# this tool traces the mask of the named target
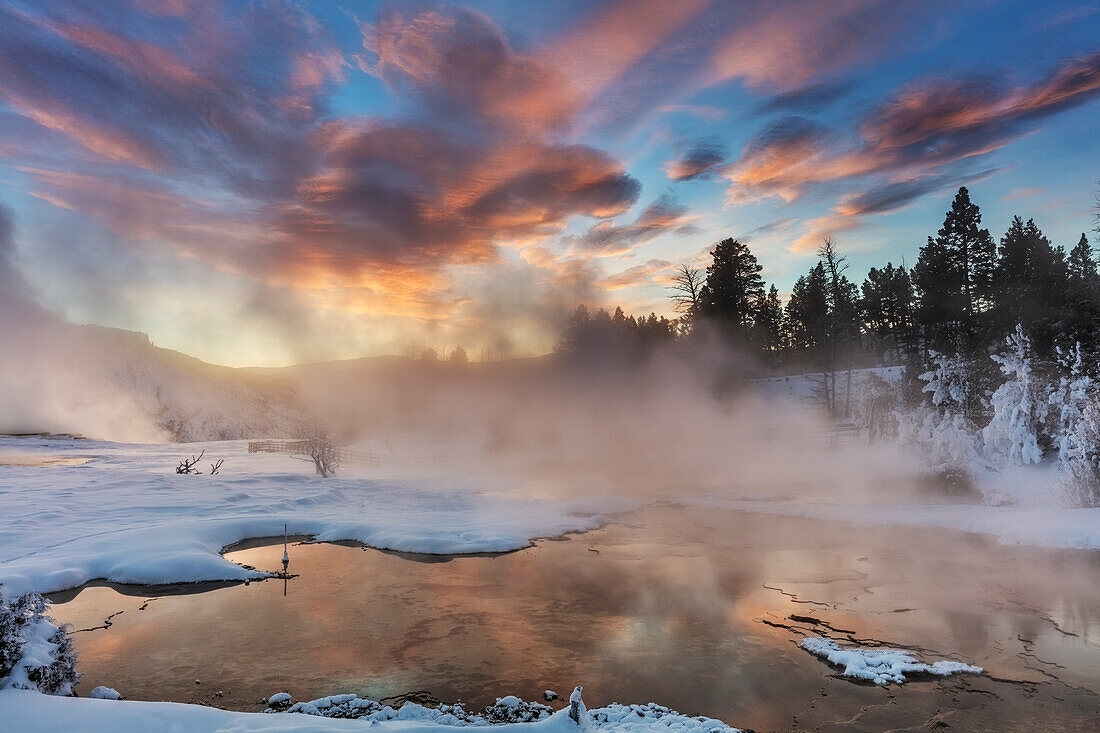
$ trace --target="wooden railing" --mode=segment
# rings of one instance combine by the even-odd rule
[[[344,447],[335,447],[338,462],[342,465],[355,465],[375,467],[398,465],[404,467],[432,467],[444,465],[446,457],[441,455],[435,456],[409,457],[397,458],[393,456]],[[248,453],[286,453],[294,455],[309,455],[309,440],[282,441],[272,440],[264,441],[250,441],[248,445]]]
[[[782,441],[807,444],[824,443],[834,448],[844,440],[859,437],[865,430],[854,423],[842,423],[825,426],[778,430],[767,430],[763,433],[768,439]]]

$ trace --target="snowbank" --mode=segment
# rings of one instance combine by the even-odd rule
[[[121,733],[155,730],[175,730],[196,733],[220,731],[290,732],[355,730],[361,731],[368,726],[381,733],[447,733],[457,726],[486,725],[463,722],[442,723],[436,718],[432,709],[407,702],[401,709],[410,711],[396,718],[380,720],[345,719],[296,714],[241,713],[188,704],[54,697],[28,691],[0,690],[0,717],[13,730],[33,730],[43,733],[72,731],[73,721],[80,721],[81,731]],[[590,711],[594,730],[605,733],[739,733],[720,721],[702,717],[689,717],[657,705],[614,705]],[[494,733],[578,733],[580,727],[569,719],[567,709],[533,722],[509,723],[492,726]]]
[[[0,466],[0,503],[4,508],[4,521],[0,525],[0,579],[9,598],[29,591],[49,592],[78,586],[95,578],[138,584],[249,579],[263,575],[226,561],[218,552],[242,539],[282,535],[285,522],[291,534],[311,535],[320,540],[354,540],[380,549],[435,554],[454,554],[510,551],[530,546],[533,539],[595,529],[607,521],[601,513],[635,508],[631,502],[595,498],[569,501],[543,501],[491,496],[475,488],[441,480],[380,480],[350,469],[331,479],[316,478],[311,465],[286,455],[248,454],[246,442],[225,442],[196,445],[130,445],[85,441],[0,438],[0,449],[94,457],[82,465]],[[204,449],[208,459],[226,458],[219,475],[175,475],[178,459]]]
[[[466,711],[461,703],[452,705],[444,704],[434,708],[407,701],[397,709],[373,700],[360,698],[351,694],[326,697],[311,701],[296,703],[282,712],[300,713],[327,718],[347,719],[352,718],[369,721],[373,724],[405,721],[434,724],[445,727],[474,727],[493,726],[495,730],[515,724],[532,724],[569,715],[568,708],[555,713],[550,707],[536,702],[526,702],[513,695],[497,698],[496,702],[476,713]],[[644,705],[625,705],[613,703],[608,706],[581,713],[583,727],[610,733],[647,733],[651,731],[686,733],[740,733],[721,721],[703,716],[687,716],[669,708],[652,703]],[[569,700],[577,702],[580,710],[585,711],[578,686]],[[567,730],[577,731],[578,726],[569,721]],[[279,707],[289,700],[279,699]],[[278,712],[269,708],[268,713]]]
[[[802,640],[798,646],[815,655],[826,659],[829,663],[844,668],[843,676],[869,681],[882,686],[892,682],[899,684],[906,682],[905,674],[926,674],[940,676],[962,673],[979,674],[983,672],[982,668],[953,661],[938,661],[932,664],[921,663],[908,651],[891,649],[850,647],[842,648],[832,640],[820,637],[811,637]]]

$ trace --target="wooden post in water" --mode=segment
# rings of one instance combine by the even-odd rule
[[[284,580],[284,598],[287,593],[287,584],[289,560],[287,542],[288,535],[287,532],[287,525],[284,523],[284,551],[282,559],[283,574]]]

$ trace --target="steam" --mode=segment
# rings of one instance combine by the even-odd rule
[[[841,450],[827,444],[828,421],[817,409],[784,400],[768,400],[750,387],[722,392],[718,388],[732,371],[743,377],[747,371],[735,351],[714,349],[700,365],[673,353],[658,354],[642,365],[619,364],[620,369],[567,363],[551,358],[496,364],[470,364],[465,367],[400,360],[341,372],[321,364],[294,375],[301,404],[327,420],[334,434],[370,445],[372,450],[443,459],[436,470],[443,475],[465,479],[484,489],[558,498],[612,494],[649,500],[728,491],[733,486],[746,497],[782,494],[795,498],[885,496],[889,487],[912,487],[919,469],[896,446],[850,446]]]
[[[733,389],[752,372],[736,351],[713,345],[690,359],[672,352],[657,352],[640,365],[624,360],[593,364],[546,358],[459,365],[385,358],[256,371],[220,368],[150,345],[143,335],[89,326],[76,326],[37,305],[15,263],[17,251],[10,212],[0,208],[0,295],[3,305],[0,332],[6,346],[0,364],[0,432],[69,432],[127,442],[288,436],[303,419],[320,420],[342,441],[372,443],[379,449],[440,458],[439,470],[487,489],[557,497],[613,494],[653,500],[737,488],[747,495],[787,493],[807,496],[882,495],[883,485],[904,486],[919,471],[893,447],[850,447],[840,451],[805,436],[824,434],[828,422],[811,407],[762,397],[750,388]]]
[[[0,364],[0,433],[48,432],[89,434],[125,441],[164,440],[165,432],[157,426],[154,416],[137,406],[132,395],[105,378],[116,360],[110,345],[72,325],[36,303],[33,292],[17,266],[13,219],[9,209],[0,205],[0,343],[4,344]]]

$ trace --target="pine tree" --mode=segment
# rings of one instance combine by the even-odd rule
[[[1067,262],[1067,268],[1069,276],[1086,282],[1096,282],[1099,278],[1096,259],[1093,255],[1093,250],[1085,233],[1082,233],[1078,242],[1071,250]]]
[[[929,237],[925,246],[921,248],[917,262],[912,271],[912,280],[918,295],[916,318],[924,337],[926,349],[944,353],[955,350],[959,321],[960,307],[950,255],[945,245],[938,240]]]
[[[1065,312],[1065,303],[1069,281],[1064,251],[1060,248],[1054,248],[1032,219],[1025,223],[1017,215],[1001,241],[995,281],[996,319],[1000,333],[1008,332],[1016,325],[1021,325],[1033,340],[1036,352],[1041,356],[1051,355]]]
[[[755,317],[755,310],[764,295],[764,284],[760,274],[762,267],[746,245],[735,239],[728,238],[717,243],[711,252],[712,262],[707,268],[707,277],[700,294],[700,315],[716,325],[729,337],[748,342]]]
[[[920,293],[920,319],[933,348],[943,351],[951,347],[973,349],[980,336],[981,314],[991,307],[996,256],[995,244],[988,230],[981,228],[980,208],[970,200],[968,190],[963,186],[958,191],[935,239],[929,238],[928,244],[922,249],[913,273],[914,282]]]
[[[969,192],[965,187],[960,187],[936,239],[943,241],[951,256],[958,283],[961,288],[961,303],[967,318],[989,308],[992,303],[993,280],[996,255],[994,242],[988,230],[981,228],[981,215],[979,207],[970,201]]]
[[[761,301],[756,310],[755,325],[756,337],[760,345],[766,353],[774,357],[782,346],[782,331],[783,309],[776,286],[772,285],[769,289],[767,294]]]
[[[828,306],[827,283],[824,265],[819,262],[806,275],[799,278],[792,289],[792,293],[785,309],[785,339],[789,347],[796,352],[812,355],[820,347],[824,346],[828,338],[827,317]]]
[[[1082,234],[1080,239],[1070,252],[1067,261],[1067,286],[1065,294],[1065,338],[1084,346],[1086,353],[1094,354],[1100,344],[1100,276],[1091,246],[1085,234]]]
[[[913,347],[913,321],[914,295],[908,271],[903,267],[894,267],[890,262],[883,269],[871,268],[861,287],[861,296],[859,300],[859,308],[864,322],[879,342],[880,358],[888,346],[892,344],[895,359],[901,360],[903,351],[910,352]]]

